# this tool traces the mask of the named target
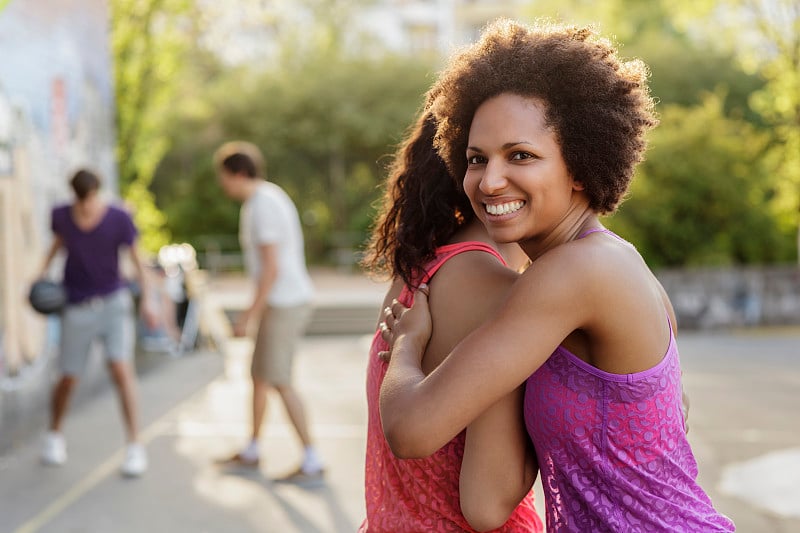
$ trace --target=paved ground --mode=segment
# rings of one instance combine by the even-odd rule
[[[800,531],[800,401],[800,328],[702,334],[684,333],[679,337],[685,388],[691,399],[689,436],[700,466],[702,484],[710,493],[717,508],[734,519],[740,532],[788,533]]]
[[[365,442],[364,380],[369,334],[361,334],[310,336],[303,340],[297,362],[297,383],[308,402],[312,431],[330,468],[326,484],[313,490],[275,484],[269,480],[294,467],[300,457],[295,438],[277,402],[271,402],[263,448],[267,460],[259,472],[240,476],[221,472],[212,464],[214,459],[229,453],[247,439],[249,386],[246,379],[249,341],[235,340],[225,342],[225,356],[209,351],[166,360],[142,374],[140,387],[146,441],[152,467],[144,478],[130,481],[118,476],[122,434],[115,400],[110,390],[82,404],[71,415],[66,431],[71,459],[63,469],[39,466],[34,445],[0,459],[0,533],[162,533],[240,532],[245,533],[342,533],[355,531],[363,518],[363,458]],[[800,434],[797,423],[800,398],[800,329],[741,333],[698,334],[682,332],[680,340],[686,388],[691,398],[690,436],[700,464],[702,482],[717,506],[736,521],[740,533],[800,532]],[[316,280],[325,298],[375,299],[376,312],[383,286],[358,279],[329,276]],[[240,283],[229,280],[210,285],[218,294],[206,304],[235,306],[246,300]]]

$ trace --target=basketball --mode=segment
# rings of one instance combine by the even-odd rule
[[[48,315],[57,313],[61,311],[66,303],[66,292],[61,284],[53,281],[41,279],[34,282],[29,291],[28,299],[33,309],[42,314]]]

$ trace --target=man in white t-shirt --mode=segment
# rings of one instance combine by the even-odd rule
[[[245,335],[249,324],[258,322],[252,359],[251,374],[253,385],[252,418],[252,439],[244,449],[222,463],[255,468],[259,466],[259,435],[266,410],[268,389],[272,387],[279,393],[292,423],[304,447],[304,460],[297,470],[278,480],[294,482],[321,479],[323,472],[323,465],[311,442],[302,401],[291,383],[292,360],[297,343],[304,333],[312,310],[313,286],[306,266],[303,235],[295,204],[281,187],[264,179],[265,166],[263,156],[257,147],[249,143],[237,141],[224,144],[214,154],[214,164],[220,185],[226,195],[242,203],[239,236],[247,272],[256,285],[251,305],[237,318],[233,332],[238,336]]]

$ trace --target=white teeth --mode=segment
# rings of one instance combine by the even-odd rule
[[[502,215],[511,213],[521,209],[524,204],[524,202],[520,200],[515,201],[502,204],[492,205],[494,204],[485,204],[486,212],[492,215]]]

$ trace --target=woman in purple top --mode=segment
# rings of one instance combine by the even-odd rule
[[[67,460],[66,445],[61,428],[72,393],[84,369],[94,340],[102,341],[111,374],[119,393],[128,441],[121,473],[128,476],[140,476],[147,468],[146,452],[137,437],[136,377],[131,363],[134,350],[134,321],[132,296],[120,274],[118,259],[120,251],[128,249],[142,289],[140,306],[145,322],[152,327],[158,319],[149,295],[140,257],[135,246],[137,232],[129,213],[106,202],[99,194],[100,180],[94,173],[80,169],[69,182],[77,199],[71,204],[57,207],[52,211],[51,224],[54,238],[44,262],[42,277],[46,275],[55,256],[61,249],[66,251],[63,281],[67,294],[67,305],[61,314],[59,365],[61,376],[53,391],[50,429],[45,436],[41,458],[46,465],[61,465]]]
[[[425,456],[445,443],[496,400],[527,381],[524,417],[538,457],[546,500],[547,530],[584,532],[733,531],[732,521],[717,512],[697,481],[697,466],[686,436],[681,404],[680,365],[674,336],[675,318],[666,293],[633,246],[603,228],[598,217],[614,211],[627,191],[635,166],[643,157],[646,132],[657,123],[647,85],[647,68],[641,61],[622,61],[611,44],[588,29],[556,25],[526,26],[503,20],[488,27],[480,41],[456,55],[432,91],[438,95],[432,110],[438,120],[437,147],[454,175],[460,176],[473,208],[496,242],[518,242],[532,261],[494,317],[473,332],[427,378],[420,368],[420,359],[432,330],[424,291],[419,291],[411,310],[395,302],[383,315],[394,343],[389,369],[382,387],[381,410],[384,432],[394,452],[403,457]]]

